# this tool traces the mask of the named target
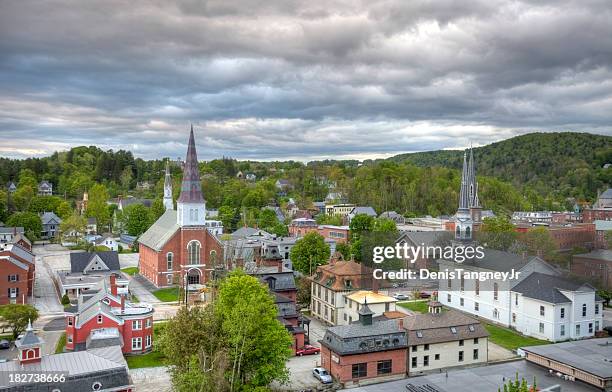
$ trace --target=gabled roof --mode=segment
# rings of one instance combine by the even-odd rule
[[[416,232],[409,231],[401,233],[396,242],[406,241],[411,243],[416,246],[420,246],[423,244],[426,246],[435,246],[440,244],[444,241],[452,238],[452,233],[445,231],[438,231]]]
[[[251,274],[256,277],[263,283],[267,285],[269,280],[274,280],[274,287],[270,289],[274,291],[291,291],[296,289],[295,282],[295,278],[292,271],[281,272],[277,272],[269,273],[257,271]]]
[[[489,334],[479,321],[462,313],[455,310],[450,310],[435,314],[430,313],[410,315],[404,319],[404,327],[408,333],[408,344],[413,345],[438,343],[468,339],[487,337]]]
[[[144,233],[138,238],[139,243],[157,251],[160,251],[167,242],[180,228],[177,222],[177,210],[166,210],[162,216]]]
[[[574,257],[588,258],[591,259],[597,260],[612,261],[612,250],[601,249],[597,249],[590,252],[589,253],[579,254],[574,255]]]
[[[351,210],[350,214],[353,215],[364,214],[370,216],[376,217],[377,216],[376,212],[372,207],[368,206],[356,206]]]
[[[24,228],[22,227],[0,227],[0,234],[16,234],[14,233],[21,234],[19,233],[23,234],[24,232]]]
[[[52,224],[58,224],[62,222],[62,220],[53,212],[44,212],[41,217],[41,221],[43,225]]]
[[[260,229],[248,227],[242,227],[231,233],[232,239],[245,239],[243,238],[258,236],[256,237],[269,238],[273,236],[269,233]]]
[[[0,260],[5,260],[13,264],[22,269],[27,271],[30,268],[24,263],[23,263],[16,259],[10,256],[0,256]]]
[[[584,284],[555,276],[534,272],[529,275],[519,283],[513,287],[511,291],[519,293],[526,297],[550,303],[567,303],[572,302],[561,292],[564,291],[596,292],[594,288],[588,284]]]
[[[120,266],[117,251],[105,251],[103,252],[86,252],[70,253],[71,272],[73,273],[78,272],[82,273],[89,264],[93,258],[97,255],[111,271],[116,271],[120,270]]]
[[[406,333],[403,329],[399,327],[397,320],[376,320],[370,325],[364,325],[360,323],[338,326],[328,328],[323,338],[319,343],[337,354],[344,355],[375,352],[385,351],[405,348],[407,346]]]

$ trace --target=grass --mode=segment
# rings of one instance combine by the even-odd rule
[[[415,301],[413,302],[403,302],[397,303],[397,305],[415,312],[420,313],[427,313],[428,311],[428,301]]]
[[[138,267],[129,267],[121,269],[121,271],[131,276],[132,276],[138,273],[139,271]]]
[[[163,354],[157,351],[153,351],[146,354],[140,355],[127,356],[126,359],[129,369],[142,368],[163,366],[165,358]]]
[[[13,341],[14,339],[13,334],[11,333],[7,333],[9,334],[4,334],[0,335],[0,340],[4,339],[6,340]]]
[[[63,353],[66,343],[66,333],[62,333],[56,345],[55,350],[55,354]]]
[[[525,336],[511,329],[491,324],[483,323],[490,335],[489,340],[494,343],[509,350],[515,350],[520,347],[548,344],[551,342],[545,340],[541,340],[536,338]]]
[[[178,301],[178,297],[179,289],[178,287],[172,287],[168,288],[165,288],[157,290],[153,292],[153,295],[161,301],[164,302],[173,302]]]

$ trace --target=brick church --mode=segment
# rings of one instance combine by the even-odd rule
[[[180,193],[175,210],[172,198],[172,180],[167,166],[164,187],[164,204],[166,211],[139,239],[139,273],[158,287],[164,287],[176,285],[183,286],[187,284],[189,290],[194,291],[204,287],[216,265],[223,262],[223,246],[217,237],[221,232],[219,222],[206,219],[206,205],[202,191],[193,129],[192,125],[189,140]]]

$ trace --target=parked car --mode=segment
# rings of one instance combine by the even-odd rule
[[[4,339],[0,340],[0,349],[9,349],[10,347],[10,342],[8,340]]]
[[[319,367],[312,369],[313,376],[322,382],[322,383],[327,384],[332,383],[332,378],[330,374],[328,373],[326,369]]]
[[[303,348],[299,349],[296,351],[296,355],[300,356],[305,355],[312,355],[319,354],[320,352],[320,348],[309,345],[305,345]]]
[[[397,293],[393,295],[394,298],[401,301],[407,300],[410,298],[407,295],[399,293]]]
[[[608,335],[612,336],[612,326],[607,326],[602,329],[608,333]]]
[[[431,294],[425,292],[421,292],[420,294],[420,298],[425,299],[431,298]]]

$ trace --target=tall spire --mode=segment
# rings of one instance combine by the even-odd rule
[[[173,210],[174,208],[173,198],[172,185],[172,179],[169,164],[169,160],[166,160],[165,176],[164,185],[164,192],[163,203],[166,210]]]
[[[468,210],[469,206],[469,189],[468,178],[469,176],[467,160],[467,155],[465,151],[464,153],[463,166],[462,173],[460,193],[459,202],[459,210]]]
[[[478,184],[476,178],[476,172],[472,146],[470,144],[470,153],[468,169],[468,180],[469,198],[469,202],[468,204],[470,208],[475,207],[480,207],[479,203],[478,192]]]
[[[190,134],[181,187],[181,192],[178,201],[182,203],[204,203],[204,199],[202,193],[200,179],[198,163],[195,143],[193,126],[192,124]]]

